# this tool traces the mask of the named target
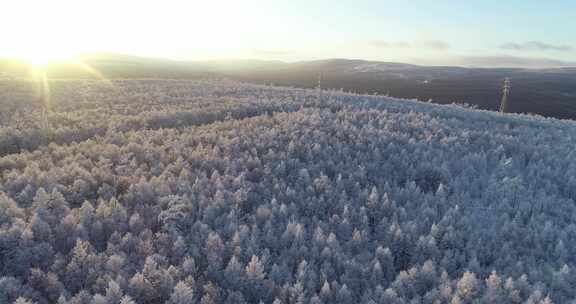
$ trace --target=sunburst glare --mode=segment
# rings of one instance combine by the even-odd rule
[[[21,58],[27,62],[29,71],[28,76],[36,85],[36,94],[41,110],[41,119],[40,123],[45,130],[51,129],[50,117],[53,110],[50,81],[50,69],[57,65],[63,65],[72,66],[77,68],[91,77],[100,81],[112,89],[116,89],[112,82],[96,69],[84,62],[79,58],[72,57],[65,59],[54,56],[30,56],[30,57]]]

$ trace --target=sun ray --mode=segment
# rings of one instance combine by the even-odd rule
[[[49,116],[51,109],[51,95],[49,83],[48,78],[45,71],[41,73],[41,96],[44,107],[43,108],[43,121],[45,125],[44,127],[46,130],[50,129],[50,125]]]
[[[49,62],[36,63],[32,61],[27,61],[29,79],[36,85],[36,93],[40,111],[40,118],[39,125],[42,129],[47,131],[51,129],[52,125],[50,120],[53,116],[54,106],[52,98],[51,79],[54,80],[50,76],[51,72],[58,74],[58,69],[63,65],[67,67],[75,67],[81,70],[98,82],[107,86],[112,90],[121,93],[121,87],[115,85],[113,81],[107,78],[98,70],[83,61],[79,58],[69,58],[71,59]],[[86,83],[90,86],[90,80]]]
[[[49,72],[51,67],[49,62],[38,63],[28,62],[30,79],[36,84],[36,92],[41,110],[40,119],[41,119],[40,124],[43,129],[48,130],[51,128],[50,117],[53,110]],[[104,83],[114,90],[118,89],[111,80],[107,79],[103,74],[96,69],[85,63],[79,59],[71,59],[66,61],[66,64],[75,65],[98,81]]]
[[[75,59],[70,62],[76,65],[77,65],[86,72],[92,76],[93,76],[99,80],[102,80],[107,82],[111,84],[111,81],[106,78],[103,74],[89,65],[85,63],[81,60],[79,59]]]
[[[30,66],[30,75],[33,82],[36,83],[37,87],[36,91],[38,96],[38,103],[40,104],[41,112],[40,116],[41,118],[40,125],[41,123],[42,128],[46,130],[50,128],[49,116],[51,109],[51,96],[49,80],[45,68],[37,66]]]

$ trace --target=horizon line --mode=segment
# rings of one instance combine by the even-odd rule
[[[478,57],[464,56],[453,56],[463,61],[467,58],[476,59],[490,59],[501,60],[505,59],[514,60],[523,60],[526,64],[519,63],[513,64],[473,64],[441,63],[437,64],[405,61],[400,61],[347,57],[332,57],[314,58],[302,60],[292,60],[270,59],[254,57],[237,57],[206,59],[198,59],[172,58],[168,56],[152,55],[143,55],[125,52],[95,51],[97,52],[86,52],[80,53],[65,59],[55,60],[46,65],[71,64],[73,60],[83,59],[95,59],[99,56],[103,57],[108,56],[125,57],[136,58],[144,60],[159,60],[168,61],[176,63],[203,63],[252,62],[292,64],[334,61],[360,61],[368,63],[393,64],[422,67],[435,68],[452,68],[475,69],[519,69],[534,70],[557,69],[565,69],[576,68],[576,62],[567,62],[559,60],[543,58],[505,56],[482,56]],[[7,55],[6,56],[0,55],[0,61],[12,61],[23,64],[29,64],[25,59]],[[533,65],[529,64],[532,61]]]

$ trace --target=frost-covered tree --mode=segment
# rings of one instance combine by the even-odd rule
[[[194,291],[186,282],[180,281],[182,282],[177,283],[169,300],[167,303],[174,304],[180,304],[193,303],[194,301]]]

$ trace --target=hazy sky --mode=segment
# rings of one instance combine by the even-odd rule
[[[389,0],[370,1],[276,0],[209,1],[149,0],[101,0],[95,1],[73,0],[1,0],[0,5],[0,54],[30,58],[42,56],[56,58],[76,53],[105,51],[193,60],[245,58],[271,59],[289,61],[328,58],[355,58],[428,64],[484,65],[489,66],[513,65],[546,66],[569,65],[576,60],[576,0],[539,1],[533,0],[486,0],[482,1],[428,0],[395,1]]]

